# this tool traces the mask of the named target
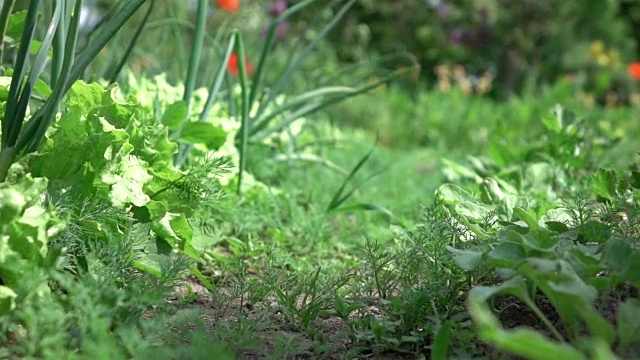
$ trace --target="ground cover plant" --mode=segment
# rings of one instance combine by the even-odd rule
[[[13,12],[14,1],[5,2],[0,13],[2,41],[0,176],[0,353],[3,358],[190,358],[257,359],[448,358],[609,359],[638,357],[638,191],[639,187],[637,107],[606,108],[585,102],[580,84],[565,79],[500,102],[465,92],[406,88],[406,75],[416,74],[412,60],[390,72],[379,61],[345,71],[339,62],[318,66],[331,47],[325,39],[358,1],[243,2],[194,0],[192,20],[180,20],[186,4],[165,8],[176,18],[164,23],[154,17],[155,1],[116,1],[107,16],[79,45],[83,1],[55,1],[48,4],[32,0],[24,10]],[[167,65],[165,74],[137,70],[138,48],[148,51],[163,35],[190,39],[177,45],[183,63]],[[230,28],[215,23],[219,18],[240,24],[247,19],[268,19],[265,25]],[[286,40],[287,26],[306,26],[304,35]],[[172,25],[150,37],[145,36],[159,24]],[[392,64],[408,57],[394,53]]]

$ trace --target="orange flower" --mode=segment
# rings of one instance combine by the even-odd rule
[[[237,76],[239,75],[239,70],[238,57],[234,52],[229,58],[227,65],[228,70],[232,75]],[[249,75],[253,72],[253,70],[252,66],[249,62],[248,58],[245,55],[245,70],[248,76]]]
[[[630,76],[635,79],[638,80],[640,80],[640,62],[634,62],[629,64],[627,69]]]
[[[218,6],[223,10],[230,12],[235,12],[239,10],[240,8],[240,0],[217,0]]]

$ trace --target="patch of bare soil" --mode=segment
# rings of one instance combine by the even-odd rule
[[[263,329],[254,331],[255,340],[261,345],[255,349],[235,349],[239,359],[255,360],[272,358],[278,347],[282,345],[284,339],[295,346],[295,355],[289,356],[286,360],[321,359],[331,360],[358,359],[385,359],[394,360],[415,359],[415,355],[396,353],[368,354],[355,351],[359,344],[354,344],[348,334],[348,329],[343,320],[337,317],[318,318],[314,322],[314,328],[320,331],[313,337],[291,326],[273,304],[267,304],[272,307],[268,320],[273,326]],[[240,304],[240,300],[236,300],[231,304],[226,304],[226,311],[221,311],[215,299],[207,289],[199,284],[196,280],[187,280],[175,288],[173,294],[168,298],[168,302],[177,306],[183,311],[197,311],[201,314],[200,318],[211,332],[216,331],[217,324],[221,321],[232,323],[237,320],[237,312],[240,307],[247,318],[264,318],[264,307],[260,308],[253,304],[244,303]],[[374,316],[379,312],[374,307],[362,311]],[[322,345],[322,349],[314,348]],[[180,334],[183,330],[176,329]]]
[[[237,349],[238,358],[247,360],[271,358],[278,346],[282,347],[283,339],[288,339],[287,343],[295,345],[295,354],[287,358],[292,360],[313,359],[341,360],[346,359],[387,359],[391,360],[416,359],[415,355],[392,353],[377,354],[353,351],[359,345],[352,342],[346,325],[341,319],[334,317],[318,319],[314,322],[314,328],[321,329],[313,338],[288,324],[283,314],[272,310],[268,320],[274,326],[254,332],[255,338],[260,345],[257,349]],[[174,295],[169,301],[173,302],[182,301],[182,306],[192,310],[197,309],[202,310],[202,317],[210,331],[215,331],[218,321],[234,322],[237,316],[237,310],[241,307],[248,318],[262,316],[264,319],[264,310],[250,304],[240,304],[238,300],[224,312],[220,312],[210,292],[195,281],[188,281],[176,288]],[[505,328],[524,326],[534,329],[553,339],[552,333],[527,305],[514,296],[499,296],[494,299],[496,314]],[[638,298],[638,290],[631,286],[624,286],[598,298],[595,308],[609,321],[614,325],[619,304],[627,298]],[[566,331],[558,314],[549,299],[543,293],[537,293],[535,300],[537,305],[563,336]],[[520,359],[517,357],[505,354],[483,343],[478,343],[474,356],[492,359]],[[633,355],[640,359],[640,352],[633,349]],[[369,313],[376,316],[375,306]],[[324,347],[321,352],[316,348],[319,344]]]

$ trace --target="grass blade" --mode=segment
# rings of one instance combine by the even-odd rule
[[[282,107],[276,110],[263,118],[254,126],[252,135],[257,140],[263,139],[276,132],[280,131],[298,119],[309,114],[316,112],[331,105],[341,102],[355,96],[365,93],[374,89],[389,81],[398,74],[392,74],[373,83],[351,91],[349,92],[345,91],[340,95],[330,97],[330,98],[321,100],[315,103],[308,104],[287,116],[287,118],[280,123],[267,129],[270,122],[284,111]]]
[[[305,153],[301,153],[295,154],[280,154],[275,156],[274,159],[276,161],[301,161],[319,164],[343,176],[349,176],[349,173],[341,167],[327,159],[321,157],[313,154]]]
[[[377,145],[378,140],[377,137],[374,144],[370,150],[360,160],[345,179],[342,184],[338,190],[334,195],[326,211],[330,212],[336,209],[347,199],[352,195],[355,189],[351,190],[349,193],[344,194],[346,188],[349,183],[360,169],[368,160],[371,156]]]
[[[362,211],[372,211],[380,213],[393,219],[397,217],[388,209],[382,206],[376,204],[366,203],[359,203],[350,205],[342,206],[333,210],[333,213],[339,212]]]
[[[419,67],[413,56],[405,56],[408,54],[402,53],[389,58],[394,59],[401,57],[410,59],[411,65],[400,68],[366,85],[356,88],[336,86],[329,86],[305,93],[294,98],[267,115],[256,117],[257,119],[253,125],[251,136],[258,140],[264,139],[273,133],[278,132],[299,118],[318,111],[322,109],[335,104],[370,91],[383,85],[396,78],[413,71]],[[314,103],[308,104],[288,115],[286,119],[279,124],[270,128],[266,132],[265,130],[273,120],[284,112],[289,111],[297,104],[302,104],[314,98],[320,98]],[[322,95],[333,95],[326,98]]]

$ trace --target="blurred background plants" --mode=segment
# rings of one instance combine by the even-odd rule
[[[598,0],[583,4],[553,0],[383,1],[147,0],[86,67],[73,73],[90,84],[71,81],[51,114],[54,120],[40,147],[17,158],[0,189],[0,269],[0,339],[6,355],[59,358],[67,356],[144,357],[174,350],[169,356],[230,356],[273,356],[387,356],[389,350],[442,359],[448,355],[497,357],[496,349],[531,356],[509,343],[483,302],[490,297],[466,296],[475,285],[489,286],[514,268],[497,264],[494,249],[517,244],[537,255],[534,241],[585,239],[607,242],[612,233],[630,238],[610,244],[608,259],[598,259],[597,269],[611,272],[611,284],[623,278],[637,282],[630,271],[615,264],[635,241],[638,129],[633,119],[638,115],[638,4],[632,1]],[[90,48],[101,31],[129,1],[87,0],[82,3],[77,55]],[[33,47],[19,47],[16,15],[6,37],[2,75],[10,75],[15,62],[44,48],[45,26],[36,27]],[[566,257],[580,272],[580,280],[619,296],[590,273],[597,257],[579,241],[547,258]],[[45,97],[57,62],[35,62],[42,75],[26,82],[36,91],[23,118],[28,122]],[[634,301],[628,301],[617,333],[624,345],[619,354],[632,354],[636,339],[621,328],[633,324]],[[592,204],[583,224],[559,215],[562,211],[579,213]],[[8,76],[0,84],[1,104],[11,103]],[[610,335],[596,334],[597,349],[609,352]],[[41,6],[42,19],[50,20],[55,13],[52,1]],[[191,313],[178,321],[171,317],[184,310]],[[507,231],[513,229],[527,234],[526,240]],[[555,105],[559,102],[575,110],[577,115]],[[551,216],[553,229],[540,223]],[[28,7],[28,1],[18,1],[16,9]],[[195,323],[199,331],[184,333]]]

